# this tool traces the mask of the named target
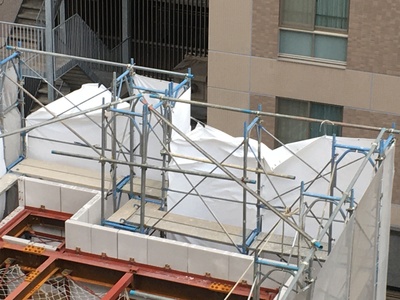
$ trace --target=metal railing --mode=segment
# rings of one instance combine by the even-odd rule
[[[0,21],[0,59],[8,56],[12,53],[6,49],[6,45],[15,46],[37,50],[45,50],[45,28],[36,26],[18,24]],[[27,76],[37,78],[41,76],[45,76],[45,58],[44,56],[32,53],[24,53],[23,59],[29,66],[28,68],[24,63],[22,66],[22,72],[23,76]]]
[[[59,53],[76,56],[92,58],[102,60],[114,61],[118,62],[122,60],[122,45],[119,45],[113,49],[109,49],[98,36],[85,22],[79,15],[76,14],[68,19],[62,24],[58,26],[54,29],[54,52]],[[87,63],[92,70],[109,71],[107,66],[103,66],[95,63]],[[64,65],[69,65],[72,63],[68,60],[58,59],[56,63],[57,69],[63,68]],[[58,71],[56,76],[61,76],[60,75]]]

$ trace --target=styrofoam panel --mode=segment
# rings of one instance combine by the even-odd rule
[[[81,251],[91,253],[91,241],[92,237],[91,232],[93,225],[78,221],[69,219],[65,223],[66,248],[74,250],[79,247]]]
[[[247,282],[248,284],[252,284],[253,281],[254,265],[252,264],[254,260],[254,257],[241,254],[234,253],[230,253],[229,256],[229,269],[228,280],[235,282],[237,282],[242,276],[243,274],[243,278],[240,281],[242,282],[243,280]],[[243,272],[245,272],[247,268],[249,268],[246,273]]]
[[[4,227],[5,225],[11,221],[12,221],[12,219],[22,211],[24,210],[24,208],[23,206],[19,206],[14,210],[7,216],[2,220],[0,222],[0,228]]]
[[[118,257],[118,234],[119,230],[98,225],[93,225],[91,233],[92,237],[91,242],[92,247],[91,252],[98,255],[105,254],[109,257],[116,258]]]
[[[25,179],[25,206],[39,207],[43,206],[47,209],[56,211],[60,211],[61,207],[60,186],[55,185],[45,182],[38,180],[31,180]]]
[[[121,230],[118,233],[118,259],[127,260],[134,259],[135,262],[144,264],[148,263],[147,257],[148,247],[147,235]]]
[[[229,276],[229,257],[228,252],[210,248],[194,245],[190,245],[188,248],[188,272],[201,275],[205,275],[207,272],[211,277],[228,280]]]
[[[34,232],[37,232],[49,234],[55,236],[62,236],[62,232],[63,230],[58,227],[43,226],[40,224],[32,224],[31,227]]]
[[[61,211],[63,212],[70,213],[74,214],[76,212],[83,206],[91,199],[93,198],[94,194],[95,193],[87,191],[80,189],[76,189],[64,187],[61,187]]]
[[[24,240],[26,239],[19,238],[12,236],[4,235],[2,238],[6,241],[10,243],[25,246],[31,245],[33,246],[45,248],[47,250],[55,251],[57,250],[57,246],[55,246],[39,243],[30,242],[29,240]]]
[[[171,269],[186,272],[188,271],[188,244],[169,240],[161,238],[149,236],[148,239],[148,264],[155,266],[162,267],[168,265]]]
[[[87,223],[91,223],[89,221],[89,213],[88,208],[84,206],[73,215],[70,219],[73,220],[79,221]]]

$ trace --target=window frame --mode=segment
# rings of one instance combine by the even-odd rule
[[[278,53],[278,57],[290,59],[306,61],[311,62],[315,62],[326,63],[336,65],[346,66],[347,62],[347,43],[345,51],[346,56],[345,60],[328,59],[315,56],[315,45],[316,35],[340,38],[344,39],[348,41],[349,20],[350,14],[350,0],[347,1],[347,10],[348,14],[347,19],[347,29],[341,29],[330,27],[318,26],[315,24],[316,16],[316,6],[318,0],[314,0],[315,5],[313,6],[312,23],[313,25],[311,30],[308,26],[291,26],[283,23],[283,4],[285,0],[279,0],[279,16]],[[300,33],[310,34],[312,40],[311,51],[311,56],[306,56],[281,52],[281,36],[283,31],[297,32]]]
[[[330,121],[343,122],[344,106],[338,105],[313,101],[303,100],[291,98],[283,97],[275,97],[276,104],[275,105],[276,109],[276,113],[281,114],[285,114],[289,115],[289,114],[281,112],[283,101],[290,101],[300,103],[306,106],[306,116],[302,115],[292,115],[297,116],[316,119],[324,119],[323,117],[319,117],[311,116],[312,110],[312,105],[321,105],[325,107],[335,107],[340,109],[341,116],[341,120],[332,120]],[[308,121],[299,121],[297,122],[303,122],[307,123],[307,130],[305,139],[313,138],[324,135],[324,133],[316,136],[312,136],[312,122]],[[280,140],[279,134],[281,129],[280,123],[286,119],[276,118],[275,121],[275,136]],[[338,132],[337,136],[341,136],[342,132],[342,126],[334,125],[338,128]],[[276,148],[282,145],[277,141],[275,141],[275,148]],[[282,141],[285,143],[295,142],[293,141]]]

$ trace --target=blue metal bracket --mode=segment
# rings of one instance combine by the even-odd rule
[[[103,226],[107,226],[112,227],[117,229],[121,229],[133,232],[137,232],[138,231],[138,227],[134,225],[127,224],[123,224],[106,220],[105,219],[102,223]]]
[[[275,267],[292,271],[298,271],[298,266],[282,262],[261,258],[258,258],[254,261],[258,264]]]

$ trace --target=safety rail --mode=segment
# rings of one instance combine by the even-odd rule
[[[37,26],[19,24],[0,21],[0,59],[4,58],[10,55],[10,51],[6,49],[6,45],[17,46],[37,50],[45,50],[45,28]],[[24,61],[29,63],[29,69],[26,65],[22,65],[22,75],[37,78],[45,75],[45,56],[33,53],[24,53]]]
[[[122,46],[118,45],[113,49],[109,49],[93,30],[91,29],[79,15],[75,14],[64,22],[55,28],[54,29],[54,52],[70,55],[112,61],[122,61]],[[97,64],[98,63],[88,63],[91,70],[92,69],[102,71],[108,71],[109,67]],[[54,64],[57,66],[68,64],[70,61],[57,62]],[[79,31],[79,38],[77,38],[77,34]]]

